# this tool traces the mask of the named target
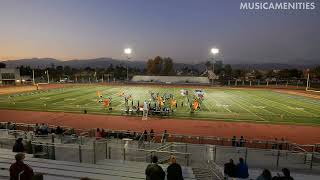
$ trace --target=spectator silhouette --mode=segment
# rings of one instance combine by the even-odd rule
[[[232,143],[232,146],[235,147],[236,147],[237,142],[236,141],[236,136],[233,136],[232,141],[231,139]]]
[[[239,165],[238,163],[236,167],[237,169],[237,177],[241,179],[245,179],[249,177],[248,168],[247,164],[245,163],[243,158],[239,158]]]
[[[40,128],[37,122],[34,127],[34,132],[35,134],[39,134]]]
[[[15,124],[13,124],[10,122],[8,122],[6,126],[6,129],[11,130],[15,130]]]
[[[150,141],[153,141],[155,136],[155,133],[153,129],[151,129],[150,134]]]
[[[272,148],[273,149],[278,149],[278,139],[276,137],[273,143]]]
[[[224,171],[225,175],[227,175],[229,177],[236,177],[237,172],[237,168],[233,161],[233,159],[230,159],[229,163],[226,163],[224,166]]]
[[[19,153],[15,155],[16,162],[11,165],[9,170],[10,172],[10,180],[32,180],[33,176],[34,176],[33,169],[27,165],[26,164],[25,165],[23,161],[25,157],[26,156],[22,153]]]
[[[282,170],[283,176],[282,176],[278,174],[278,176],[273,177],[272,180],[295,180],[293,179],[295,178],[291,177],[290,172],[290,170],[286,168],[283,168]]]
[[[165,143],[166,143],[169,137],[169,132],[168,134],[167,130],[164,130],[163,137],[162,138],[162,142]]]
[[[39,129],[40,129],[42,135],[47,135],[48,133],[48,126],[43,123],[42,123]]]
[[[0,129],[5,129],[6,128],[5,124],[1,123],[0,124]]]
[[[63,129],[59,126],[58,125],[55,131],[55,134],[59,135],[63,133]]]
[[[281,138],[281,141],[278,146],[280,151],[281,150],[282,150],[285,142],[284,138]]]
[[[25,148],[24,150],[24,146],[22,142],[23,139],[22,138],[18,138],[15,143],[13,147],[13,152],[24,152]]]
[[[245,140],[243,136],[241,136],[239,141],[239,145],[240,147],[244,147],[245,145]]]
[[[101,136],[102,138],[106,138],[107,135],[104,129],[101,129]]]
[[[98,127],[95,134],[95,136],[97,140],[101,139],[102,135],[100,129]]]
[[[183,180],[182,171],[182,170],[181,166],[177,163],[176,162],[176,157],[172,156],[171,156],[170,160],[171,164],[168,166],[167,171],[167,180]]]
[[[165,173],[161,167],[157,164],[158,162],[158,160],[157,156],[153,156],[152,159],[152,163],[148,165],[145,171],[146,176],[146,180],[164,180],[165,178]]]
[[[271,180],[272,178],[271,172],[267,169],[264,169],[261,175],[256,178],[256,180]]]
[[[149,140],[148,139],[148,134],[147,130],[144,130],[143,135],[144,142],[145,141]]]

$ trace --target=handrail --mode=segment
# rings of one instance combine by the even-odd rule
[[[79,148],[80,145],[82,149],[95,149],[91,146],[87,145],[81,145],[79,144],[78,146],[74,146],[74,144],[70,144],[54,143],[41,142],[37,141],[32,141],[31,143],[32,145],[41,146],[59,147],[73,148],[75,149]]]
[[[303,153],[307,153],[308,151],[300,147],[296,144],[292,144],[293,148],[296,149],[297,149],[303,152]],[[298,152],[299,152],[299,151],[298,150]]]
[[[223,180],[224,178],[224,173],[222,173],[219,168],[216,168],[218,165],[212,161],[207,161],[209,162],[203,162],[208,168],[215,177],[219,179],[217,180]],[[216,170],[220,171],[220,172],[222,176],[223,177],[219,176],[219,174],[214,170]],[[214,167],[211,166],[214,165]]]

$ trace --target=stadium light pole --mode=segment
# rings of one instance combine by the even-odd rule
[[[127,58],[128,62],[130,59],[130,56],[132,52],[132,49],[130,48],[126,48],[125,47],[124,52]],[[129,81],[128,72],[128,63],[127,61],[127,83]]]
[[[46,69],[45,74],[47,75],[48,85],[50,80],[49,79],[49,71],[47,70]]]
[[[32,71],[33,83],[35,86],[35,77],[34,68]]]
[[[306,91],[308,91],[309,85],[310,81],[309,83],[310,79],[310,76],[309,71],[311,70],[307,69],[307,80]]]
[[[210,51],[212,55],[212,74],[213,72],[212,76],[214,73],[214,59],[215,55],[219,53],[219,49],[215,48],[212,48]],[[212,87],[213,85],[213,76],[212,78]]]

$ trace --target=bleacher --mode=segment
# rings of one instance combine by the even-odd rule
[[[87,177],[91,179],[99,179],[103,180],[107,179],[114,180],[125,179],[132,180],[141,179],[145,179],[145,169],[148,164],[147,163],[126,161],[111,160],[107,160],[100,161],[96,164],[80,163],[64,161],[60,161],[44,159],[35,158],[31,155],[27,154],[24,162],[32,167],[35,173],[43,174],[45,180],[52,179],[61,179],[65,180],[78,179],[83,177]],[[9,150],[5,149],[0,149],[0,162],[1,174],[0,179],[9,177],[9,172],[8,170],[10,166],[14,161],[14,153]],[[183,175],[186,180],[190,180],[195,179],[192,169],[189,167],[182,167],[183,171]],[[168,165],[161,165],[165,170]]]
[[[175,84],[210,84],[208,77],[202,77],[184,76],[144,76],[138,75],[133,77],[131,81],[132,82],[137,82],[144,83],[142,82],[151,83],[156,83]]]
[[[319,180],[319,175],[307,174],[303,174],[291,172],[291,176],[294,177],[295,180]],[[262,173],[263,169],[249,169],[249,179],[255,179]],[[279,173],[279,174],[283,174],[281,172],[281,170],[276,170],[278,171],[274,170],[276,171],[271,171],[272,175],[275,176]]]
[[[198,143],[177,143],[176,140],[185,138],[170,136],[167,143],[162,143],[160,134],[156,134],[154,142],[144,141],[142,136],[137,140],[133,140],[128,136],[133,132],[121,131],[113,131],[108,135],[112,136],[98,140],[94,137],[86,136],[56,136],[52,134],[45,136],[33,136],[31,145],[36,146],[40,143],[43,147],[46,154],[46,159],[35,158],[36,154],[26,154],[25,162],[31,166],[36,173],[44,174],[44,179],[78,179],[82,177],[87,177],[91,179],[145,179],[145,170],[152,155],[157,155],[162,166],[165,171],[168,165],[166,161],[170,155],[175,155],[178,161],[182,166],[184,178],[188,180],[197,179],[203,180],[210,179],[223,180],[223,164],[232,158],[237,162],[238,157],[245,157],[250,168],[250,179],[255,179],[262,173],[262,168],[266,168],[272,171],[273,176],[277,174],[283,167],[289,168],[292,172],[293,177],[297,180],[311,179],[309,180],[319,179],[320,168],[319,160],[320,154],[316,152],[301,152],[295,151],[290,148],[281,151],[280,150],[267,148],[274,143],[268,142],[249,147],[232,147],[229,140],[224,140],[224,143],[220,143],[222,138],[213,138],[219,145],[202,144],[198,138]],[[0,179],[8,179],[9,173],[8,169],[14,161],[14,155],[11,151],[16,137],[23,137],[25,143],[29,132],[20,130],[10,131],[3,129],[0,133]],[[219,168],[210,169],[206,163],[202,166],[205,161],[212,161]],[[312,146],[314,151],[318,150],[318,146]],[[95,130],[87,132],[88,135],[93,134]],[[312,154],[310,163],[307,158]],[[71,143],[70,138],[76,138]]]

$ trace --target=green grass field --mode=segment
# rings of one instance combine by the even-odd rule
[[[320,124],[320,100],[313,99],[305,97],[275,92],[271,90],[246,90],[242,89],[202,88],[205,92],[204,99],[201,105],[201,110],[191,113],[186,96],[182,96],[179,92],[184,88],[169,87],[125,86],[91,86],[77,86],[65,88],[35,91],[0,96],[0,109],[12,109],[42,111],[77,112],[82,113],[85,108],[88,113],[122,115],[125,103],[124,97],[120,97],[119,93],[123,92],[128,95],[132,95],[133,103],[136,107],[138,100],[142,106],[144,100],[151,100],[150,92],[158,93],[162,95],[165,93],[172,94],[177,101],[178,106],[171,117],[176,118],[193,118],[209,120],[242,121],[265,122],[271,123]],[[97,91],[101,91],[105,98],[112,97],[111,105],[112,111],[104,107],[102,103],[98,103]],[[189,92],[189,97],[192,98],[194,89],[190,88],[186,88]],[[128,104],[131,108],[131,99]],[[182,101],[184,104],[183,108],[181,105]]]

